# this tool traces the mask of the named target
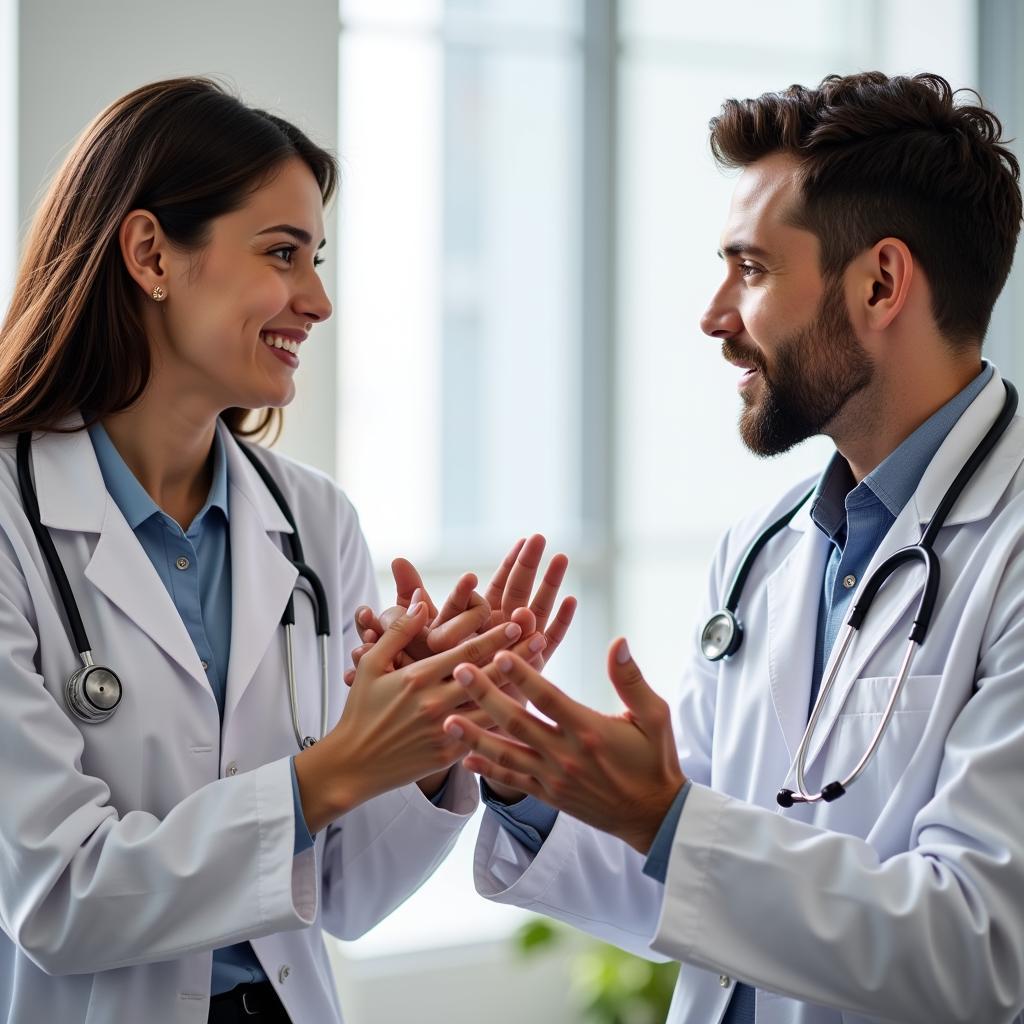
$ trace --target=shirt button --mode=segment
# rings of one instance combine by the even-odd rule
[[[857,579],[855,575],[850,574],[843,577],[843,584],[844,588],[849,589],[853,588],[857,584]]]
[[[728,988],[731,983],[731,979],[728,975],[724,974],[719,974],[719,983],[720,987],[724,988]]]
[[[201,665],[204,670],[207,670],[209,666],[208,662],[206,660],[202,660]]]
[[[227,776],[235,776],[238,771],[238,767],[236,762],[232,761],[227,765],[226,772]]]
[[[284,983],[290,975],[291,969],[289,965],[285,964],[280,967],[278,976],[281,983]]]
[[[188,557],[182,556],[176,560],[176,567],[180,570],[188,570],[190,563]]]

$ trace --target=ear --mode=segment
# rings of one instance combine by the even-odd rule
[[[168,290],[167,243],[158,219],[147,210],[132,210],[122,221],[119,231],[119,243],[122,256],[129,274],[148,298],[155,287],[159,285]]]
[[[870,330],[883,331],[893,323],[907,304],[914,275],[915,261],[908,247],[902,240],[889,237],[881,240],[863,255],[863,279],[861,314],[865,326]]]

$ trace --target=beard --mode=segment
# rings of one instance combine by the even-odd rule
[[[841,282],[837,280],[828,284],[813,322],[779,341],[770,371],[759,351],[747,352],[731,338],[722,345],[725,358],[751,363],[760,374],[758,394],[743,393],[744,408],[739,419],[740,435],[745,445],[755,454],[766,457],[781,454],[807,439],[823,432],[852,396],[866,387],[874,377],[874,363],[860,346],[847,312]]]

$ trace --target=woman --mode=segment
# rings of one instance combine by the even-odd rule
[[[381,643],[362,659],[346,702],[341,676],[358,641],[353,616],[359,605],[377,606],[372,568],[353,508],[328,478],[242,440],[269,432],[294,393],[293,375],[310,330],[332,313],[315,265],[337,172],[332,158],[286,121],[247,107],[206,79],[180,79],[147,85],[116,101],[86,130],[49,189],[30,232],[0,344],[0,647],[6,708],[0,731],[0,771],[9,788],[0,808],[0,1015],[11,1021],[134,1022],[338,1020],[339,1010],[319,929],[353,939],[385,916],[424,881],[446,854],[476,802],[476,786],[454,763],[465,750],[440,732],[442,717],[463,698],[451,674],[460,659],[484,660],[513,643],[526,653],[544,644],[522,599],[503,613],[472,593],[476,578],[464,576],[439,617],[423,594],[408,594]],[[321,660],[311,601],[296,598],[293,659],[280,624],[299,576],[293,560],[315,568],[335,630],[327,637],[326,714],[321,713]],[[89,638],[72,643],[74,599]],[[57,560],[67,574],[70,596],[62,601]],[[86,669],[93,659],[121,677]],[[533,586],[529,565],[513,572]]]

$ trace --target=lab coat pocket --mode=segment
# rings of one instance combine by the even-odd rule
[[[859,794],[857,803],[867,826],[873,821],[906,770],[920,743],[938,692],[941,676],[937,675],[908,676],[878,747],[855,786]],[[868,749],[882,720],[896,681],[895,676],[861,678],[854,683],[826,741],[820,771],[819,784],[846,777]]]

